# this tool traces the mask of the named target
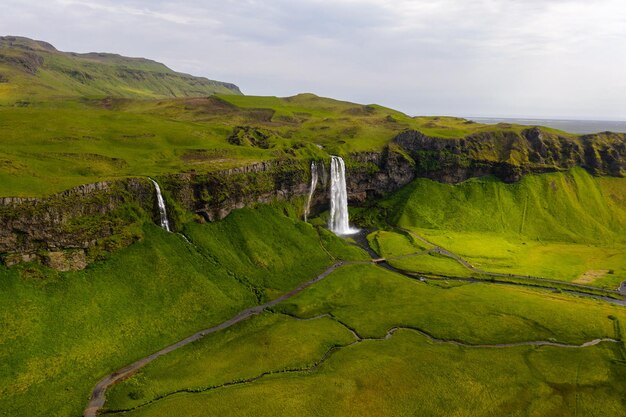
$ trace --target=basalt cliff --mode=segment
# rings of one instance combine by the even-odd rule
[[[508,183],[516,181],[526,174],[565,170],[579,165],[595,175],[625,176],[626,172],[626,139],[624,134],[605,133],[575,137],[563,137],[534,127],[518,132],[499,132],[483,133],[459,139],[446,139],[427,136],[417,131],[405,131],[394,138],[382,151],[346,154],[348,192],[351,205],[360,205],[403,187],[417,177],[424,177],[454,184],[473,177],[493,175]],[[158,223],[158,213],[154,188],[147,178],[130,178],[85,185],[45,198],[0,198],[0,259],[8,265],[29,261],[39,261],[58,270],[76,270],[118,248],[126,246],[141,237],[140,220],[149,217]],[[156,178],[161,185],[170,211],[171,220],[175,229],[181,212],[195,213],[197,221],[215,221],[223,218],[235,209],[278,200],[289,200],[301,205],[308,192],[310,177],[310,161],[294,159],[276,159],[236,168],[208,173],[187,172]],[[329,203],[323,175],[313,201],[313,212],[323,211]]]

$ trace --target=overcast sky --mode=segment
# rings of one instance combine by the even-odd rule
[[[61,50],[81,52],[111,52],[154,59],[180,71],[238,84],[245,94],[286,96],[304,92],[364,103],[379,103],[415,115],[558,117],[626,120],[626,0],[209,0],[169,1],[155,0],[1,0],[0,31],[6,35],[20,35],[48,41]]]

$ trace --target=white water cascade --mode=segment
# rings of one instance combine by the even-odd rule
[[[309,213],[310,215],[310,207],[313,195],[317,186],[318,178],[318,172],[316,164],[314,160],[311,164],[311,181],[310,188],[306,205],[304,213],[304,220],[306,223]]]
[[[165,202],[162,195],[160,188],[157,182],[151,178],[149,179],[154,185],[157,197],[157,201],[159,210],[160,218],[160,226],[167,231],[171,233],[169,222],[167,216],[167,212]]]
[[[345,165],[342,157],[331,156],[330,179],[330,212],[329,229],[338,235],[347,235],[357,233],[358,229],[350,228],[349,221],[347,191],[345,176]]]

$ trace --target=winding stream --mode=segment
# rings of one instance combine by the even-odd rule
[[[343,349],[351,347],[366,341],[383,341],[388,340],[399,331],[410,331],[418,333],[433,342],[441,344],[447,344],[469,348],[488,349],[508,348],[526,346],[550,346],[562,348],[584,348],[593,346],[603,343],[620,343],[620,341],[612,338],[601,338],[592,340],[579,345],[561,343],[549,341],[529,341],[509,343],[487,344],[471,344],[452,339],[440,339],[419,328],[403,326],[395,326],[389,329],[383,337],[363,337],[354,329],[338,319],[331,313],[327,313],[308,318],[304,318],[284,313],[278,313],[299,321],[309,321],[324,318],[330,318],[351,332],[355,340],[347,344],[331,347],[323,354],[321,358],[309,366],[262,372],[256,376],[240,380],[232,381],[199,389],[185,389],[173,391],[160,396],[130,409],[108,411],[107,414],[116,414],[136,410],[176,394],[183,393],[202,393],[222,388],[253,383],[269,375],[312,372],[317,370],[320,366],[330,359],[333,354]]]
[[[91,398],[84,412],[83,417],[96,417],[106,401],[106,390],[117,382],[129,377],[138,370],[156,359],[177,349],[200,339],[209,334],[223,330],[262,312],[267,309],[291,298],[312,285],[322,280],[342,266],[353,264],[374,264],[412,279],[424,281],[425,279],[409,272],[393,267],[376,253],[369,245],[367,238],[368,230],[362,230],[351,237],[372,257],[372,261],[340,261],[333,264],[316,277],[302,284],[295,289],[267,303],[245,309],[235,316],[215,326],[200,331],[108,375],[98,382],[92,392]],[[397,326],[389,329],[383,338],[362,338],[357,331],[340,321],[330,314],[325,315],[309,318],[292,317],[299,320],[312,320],[323,316],[330,317],[345,327],[352,333],[356,340],[348,345],[333,347],[314,365],[307,368],[268,372],[246,380],[227,383],[206,389],[214,389],[232,385],[252,382],[270,374],[277,373],[311,371],[316,369],[336,351],[366,340],[387,340],[400,330],[415,331],[435,342],[452,344],[472,348],[504,348],[529,345],[540,346],[553,346],[567,348],[583,348],[596,345],[604,342],[619,342],[619,340],[608,338],[596,339],[586,342],[581,345],[574,345],[548,341],[532,341],[503,344],[486,344],[472,345],[457,340],[439,339],[421,329]],[[502,281],[487,281],[471,278],[457,278],[451,277],[446,279],[488,284],[490,283],[522,286],[536,288],[550,289],[550,287],[522,283]],[[626,305],[626,301],[571,291],[566,292],[586,297],[598,299],[617,304]],[[423,255],[431,250],[408,254],[402,257]],[[450,252],[443,250],[442,254],[450,253],[454,259],[462,259]],[[623,282],[622,287],[626,286]]]

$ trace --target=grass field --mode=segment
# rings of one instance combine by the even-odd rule
[[[626,277],[626,180],[619,178],[595,178],[582,169],[574,169],[569,172],[526,176],[518,183],[506,184],[491,178],[473,179],[457,185],[442,184],[425,179],[418,179],[380,204],[392,223],[412,230],[429,241],[459,255],[475,267],[490,272],[523,275],[580,283],[614,290]],[[444,275],[469,276],[476,275],[456,262],[437,253],[389,261],[392,265],[411,271]],[[370,238],[383,257],[391,257],[428,247],[422,242],[399,233],[385,232]]]
[[[554,339],[568,343],[581,343],[586,340],[613,335],[613,322],[607,318],[610,314],[619,317],[626,313],[624,308],[596,301],[577,298],[566,295],[515,287],[481,284],[458,284],[448,287],[418,282],[383,269],[367,265],[352,265],[341,269],[328,279],[281,305],[282,311],[302,317],[310,317],[329,312],[364,336],[382,337],[390,327],[401,325],[423,329],[441,339],[456,339],[471,343],[500,343]]]
[[[624,389],[624,369],[612,364],[616,354],[609,346],[597,346],[580,351],[551,348],[515,348],[499,350],[477,350],[430,343],[421,335],[406,331],[397,333],[390,340],[378,342],[364,342],[336,353],[318,372],[295,375],[275,375],[249,385],[240,385],[197,394],[178,394],[124,415],[137,416],[261,416],[336,416],[341,415],[380,416],[386,415],[455,416],[563,416],[582,415],[586,416],[623,415],[625,411],[620,394]]]
[[[141,371],[141,375],[126,382],[115,386],[108,395],[108,406],[112,409],[129,409],[145,403],[178,390],[201,390],[233,381],[242,380],[255,377],[265,372],[274,372],[278,370],[297,369],[311,366],[333,346],[350,344],[355,339],[347,329],[328,317],[305,321],[299,321],[284,315],[267,313],[261,316],[253,318],[221,333],[210,335],[200,341],[164,357],[156,366],[149,366]]]
[[[113,254],[105,261],[94,263],[82,272],[59,273],[29,264],[9,269],[0,266],[0,346],[0,415],[10,417],[42,415],[51,416],[79,415],[86,403],[93,385],[104,375],[193,333],[229,318],[242,309],[294,287],[325,269],[333,261],[324,248],[316,231],[310,226],[283,216],[268,208],[241,210],[219,223],[189,226],[188,232],[196,247],[187,244],[181,236],[168,233],[151,224],[144,227],[144,240]],[[327,248],[343,247],[336,237],[324,235],[324,240],[332,243]],[[240,236],[258,236],[264,236],[248,242]],[[211,236],[209,245],[201,236]],[[283,262],[273,262],[280,256]],[[271,264],[259,263],[271,260]]]
[[[467,284],[446,288],[420,283],[374,266],[354,265],[345,267],[277,308],[301,317],[314,317],[329,312],[336,321],[323,317],[303,322],[281,315],[266,314],[225,333],[216,334],[154,362],[135,376],[115,387],[107,404],[110,410],[138,406],[164,394],[168,396],[128,414],[134,416],[179,415],[347,415],[495,415],[597,415],[594,410],[620,415],[626,411],[621,398],[626,372],[623,344],[609,343],[581,349],[527,346],[495,348],[478,348],[434,342],[413,330],[399,330],[389,339],[351,344],[355,339],[339,322],[351,327],[362,337],[382,338],[394,325],[418,328],[438,338],[458,340],[470,344],[550,340],[578,344],[600,337],[615,337],[615,326],[626,321],[626,309],[597,302],[542,291],[474,284]],[[320,367],[310,371],[282,373],[285,369],[309,368],[333,343],[346,346],[335,351]],[[215,386],[257,376],[265,372],[274,373],[252,382],[211,389]],[[317,331],[330,325],[323,336]],[[181,390],[198,391],[168,395]]]
[[[482,125],[455,118],[413,118],[394,110],[375,105],[363,105],[319,97],[311,93],[286,98],[225,95],[202,97],[138,99],[102,97],[89,98],[61,97],[29,102],[27,106],[0,105],[0,196],[44,196],[78,185],[116,177],[151,176],[192,171],[207,172],[268,160],[292,158],[307,160],[325,158],[330,154],[347,156],[352,152],[379,151],[401,132],[412,128],[442,139],[480,133],[520,132],[527,127]],[[248,132],[233,142],[234,132]],[[261,136],[265,138],[260,144],[249,139]]]
[[[626,244],[620,244],[602,246],[598,245],[554,242],[540,242],[512,237],[508,238],[493,233],[481,233],[441,231],[418,229],[417,232],[431,241],[459,255],[476,267],[486,271],[526,275],[586,284],[613,289],[618,287],[620,282],[626,280]],[[579,281],[587,271],[601,271],[596,278]]]

